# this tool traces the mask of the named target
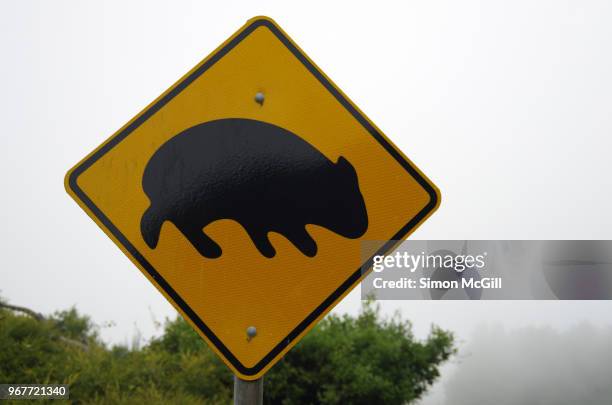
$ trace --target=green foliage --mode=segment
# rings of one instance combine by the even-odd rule
[[[80,315],[74,307],[64,311],[56,312],[52,318],[54,324],[58,333],[66,337],[82,341],[82,342],[86,343],[97,338],[97,334],[94,326],[89,317]]]
[[[397,316],[388,320],[381,319],[377,308],[368,302],[359,317],[355,318],[346,315],[341,317],[332,315],[325,319],[266,376],[266,403],[300,404],[309,403],[342,404],[346,403],[359,404],[383,403],[388,404],[405,404],[420,398],[427,388],[438,376],[438,366],[454,353],[452,335],[435,327],[425,342],[416,341],[411,332],[411,324]]]
[[[231,402],[232,374],[181,317],[167,322],[162,335],[141,348],[108,347],[100,341],[95,327],[87,317],[80,315],[75,309],[59,312],[41,321],[0,308],[0,382],[31,383],[64,383],[70,385],[72,403],[116,404],[146,403],[151,404],[225,404]],[[374,403],[404,404],[418,399],[438,375],[438,367],[454,353],[452,335],[434,327],[426,341],[418,341],[412,336],[410,323],[399,318],[382,319],[376,307],[368,302],[358,317],[332,315],[327,317],[265,376],[265,402],[270,404],[337,403],[369,404]]]
[[[40,383],[61,382],[70,383],[75,370],[71,366],[72,360],[80,356],[82,350],[69,347],[61,341],[61,336],[77,338],[84,343],[91,341],[96,341],[96,337],[88,318],[79,316],[74,309],[56,314],[49,318],[40,321],[27,316],[17,316],[6,310],[0,311],[0,373],[0,382],[18,382],[22,383],[35,381]]]

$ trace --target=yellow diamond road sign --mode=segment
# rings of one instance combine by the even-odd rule
[[[234,372],[243,379],[255,379],[263,375],[362,279],[362,258],[389,251],[393,243],[382,243],[364,256],[360,241],[404,239],[438,207],[439,191],[326,76],[270,18],[260,17],[253,19],[72,169],[66,175],[66,190],[198,332]]]

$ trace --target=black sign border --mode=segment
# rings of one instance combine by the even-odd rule
[[[338,299],[360,280],[362,273],[362,268],[366,269],[372,266],[373,255],[345,281],[294,329],[252,368],[244,366],[198,316],[180,296],[93,202],[78,185],[77,180],[80,175],[183,90],[243,40],[258,27],[267,27],[321,83],[387,151],[425,190],[430,197],[430,201],[423,209],[384,244],[375,255],[382,255],[392,249],[397,240],[403,240],[407,234],[438,207],[438,192],[419,172],[414,166],[401,155],[341,93],[271,20],[264,18],[255,19],[225,45],[125,128],[98,149],[71,172],[68,179],[68,185],[78,197],[155,281],[163,289],[227,360],[244,376],[254,376],[263,369]]]

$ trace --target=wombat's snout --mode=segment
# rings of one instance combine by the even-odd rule
[[[349,222],[351,225],[347,232],[344,236],[354,239],[358,238],[364,235],[368,228],[369,223],[368,222],[367,209],[366,211],[365,203],[360,193],[359,196],[359,201],[356,206],[351,211],[351,216]]]
[[[369,224],[368,220],[367,211],[365,207],[365,204],[362,198],[362,202],[360,212],[356,219],[357,223],[356,229],[356,234],[355,238],[363,236],[367,230]]]
[[[355,169],[351,163],[343,157],[340,157],[336,163],[335,168],[337,176],[335,180],[338,183],[329,188],[336,194],[332,199],[336,202],[331,204],[335,213],[332,217],[333,227],[338,233],[345,237],[355,239],[361,237],[367,230],[369,225],[367,211],[364,199],[359,187],[358,177]]]

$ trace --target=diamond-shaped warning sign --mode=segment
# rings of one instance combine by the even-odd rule
[[[150,105],[73,168],[66,176],[67,191],[192,325],[235,373],[245,379],[259,378],[361,280],[361,241],[403,239],[434,211],[439,201],[437,189],[348,99],[271,19],[260,17],[249,22]],[[371,255],[385,253],[391,246],[390,242],[373,248]]]

